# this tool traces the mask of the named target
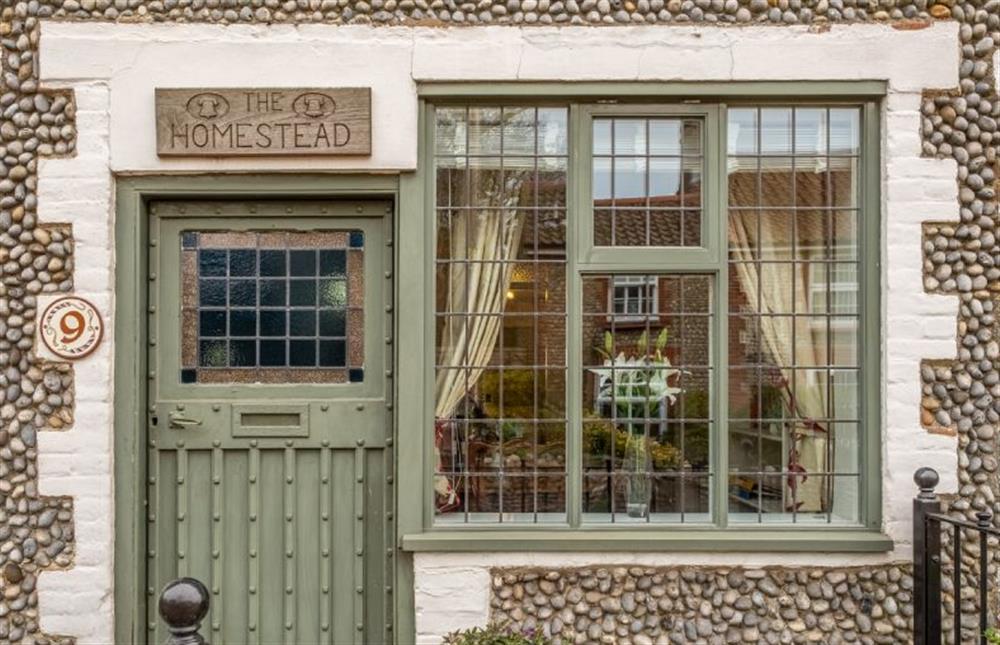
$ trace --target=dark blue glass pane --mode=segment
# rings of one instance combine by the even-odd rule
[[[199,280],[199,301],[202,306],[226,306],[226,280],[210,279],[208,280]]]
[[[194,369],[182,369],[180,375],[180,379],[181,383],[195,383],[197,380],[197,371]]]
[[[260,285],[260,302],[261,306],[279,306],[283,307],[287,305],[286,296],[286,284],[284,280],[261,280]]]
[[[239,307],[251,307],[256,305],[256,281],[252,280],[231,280],[230,285],[229,302],[230,306]]]
[[[286,275],[286,253],[282,250],[262,250],[260,253],[260,276],[282,276]]]
[[[316,252],[312,250],[294,250],[289,252],[290,260],[290,274],[293,276],[316,276]]]
[[[182,249],[194,249],[198,247],[198,239],[199,237],[197,232],[182,232]]]
[[[320,276],[344,277],[346,274],[346,251],[342,250],[322,250],[320,253]]]
[[[364,370],[359,368],[353,368],[349,370],[349,382],[362,382],[364,377]]]
[[[316,341],[312,340],[293,340],[289,342],[290,366],[314,366],[316,363]]]
[[[286,366],[286,342],[283,340],[278,341],[272,340],[260,341],[260,365],[269,367],[278,366]]]
[[[302,311],[296,311],[294,310],[289,313],[290,319],[290,336],[314,336],[316,333],[316,314],[314,310]]]
[[[225,311],[201,311],[199,314],[199,336],[203,337],[222,336],[226,336],[226,315]]]
[[[229,336],[256,336],[256,311],[250,310],[232,310],[229,315],[230,323]]]
[[[343,337],[346,333],[346,314],[344,310],[322,310],[319,312],[320,320],[320,336],[336,336]]]
[[[261,336],[284,336],[286,333],[286,311],[271,311],[265,310],[260,312],[260,332]]]
[[[290,300],[289,304],[292,306],[315,306],[316,300],[316,282],[313,280],[294,280],[290,282]]]
[[[256,250],[250,249],[230,250],[229,262],[230,266],[230,276],[252,276],[256,275]]]
[[[227,344],[223,339],[218,341],[201,341],[199,344],[199,365],[206,367],[225,367],[227,364]]]
[[[347,303],[347,284],[345,280],[322,280],[320,283],[320,306],[324,307],[345,308]]]
[[[256,365],[256,342],[252,340],[241,340],[239,341],[230,341],[230,358],[229,365],[233,367],[247,367]]]
[[[359,231],[352,231],[350,234],[350,247],[355,248],[362,248],[364,245],[364,236],[363,232]]]
[[[203,277],[212,276],[226,276],[226,251],[222,250],[199,250],[199,275]]]
[[[320,366],[329,367],[345,367],[345,351],[346,341],[342,340],[325,340],[320,342],[320,353],[319,362]]]

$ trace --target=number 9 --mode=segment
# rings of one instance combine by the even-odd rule
[[[61,342],[66,343],[71,343],[80,338],[85,329],[85,320],[82,314],[76,311],[69,311],[62,316],[59,323],[60,329],[66,335],[61,338]]]

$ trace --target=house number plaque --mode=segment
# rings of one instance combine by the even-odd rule
[[[208,89],[157,89],[155,95],[156,110],[157,152],[159,156],[182,156],[369,155],[371,151],[371,88],[212,88]]]
[[[83,358],[93,352],[102,340],[104,327],[102,318],[95,306],[87,300],[79,297],[62,297],[51,302],[45,309],[41,317],[40,332],[43,342],[47,349],[60,358],[72,360]]]

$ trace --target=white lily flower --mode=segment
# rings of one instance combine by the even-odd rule
[[[656,357],[627,357],[622,351],[613,360],[605,359],[602,367],[589,369],[599,377],[599,390],[602,397],[630,403],[654,403],[667,399],[670,403],[674,403],[678,394],[683,393],[683,389],[669,385],[668,380],[680,374],[681,370],[672,367],[668,359],[664,356]]]

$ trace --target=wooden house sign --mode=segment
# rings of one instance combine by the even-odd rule
[[[208,89],[155,89],[157,154],[164,156],[371,155],[371,88],[212,88]]]

